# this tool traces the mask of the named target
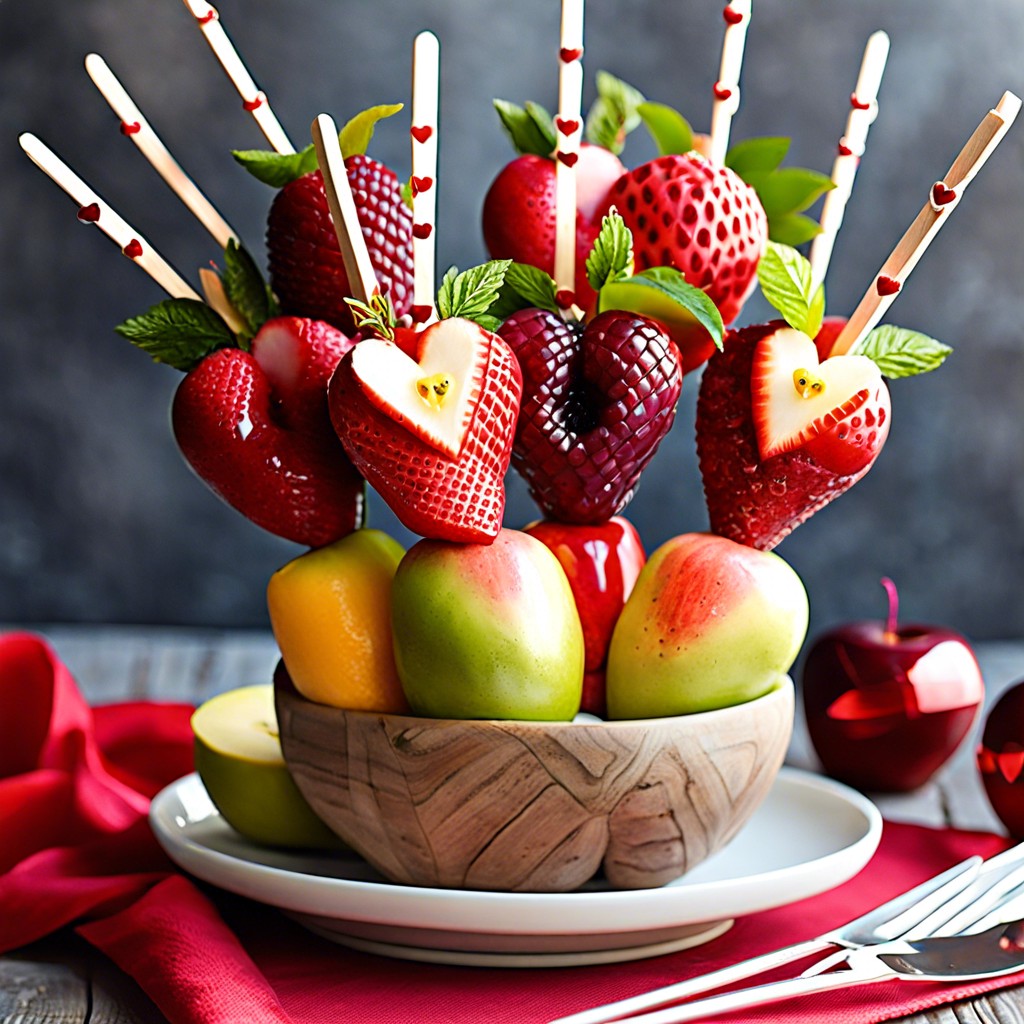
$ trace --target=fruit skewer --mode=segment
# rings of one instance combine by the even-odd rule
[[[436,268],[436,211],[438,144],[439,43],[433,32],[423,31],[416,36],[413,49],[411,143],[411,185],[413,220],[412,238],[413,284],[413,319],[426,324],[437,317],[434,304]]]
[[[173,298],[183,298],[201,301],[197,293],[140,233],[130,225],[45,144],[30,132],[19,135],[19,143],[28,157],[79,205],[78,220],[96,225],[121,249],[122,253],[142,268],[162,288]]]
[[[120,131],[132,141],[163,180],[203,225],[216,241],[220,249],[226,248],[230,240],[239,241],[238,235],[180,166],[102,57],[94,52],[85,57],[85,68],[91,79],[120,120]]]
[[[1020,111],[1021,99],[1011,92],[1005,92],[994,109],[989,111],[965,145],[944,178],[931,185],[927,202],[885,262],[848,322],[835,341],[828,355],[837,356],[849,352],[882,318],[925,251],[950,215],[967,187],[998,145]]]
[[[555,230],[554,278],[556,285],[556,299],[564,319],[574,316],[571,309],[575,301],[577,191],[577,165],[582,134],[582,116],[584,0],[562,0],[560,29],[558,110],[555,120],[557,143],[555,173]]]
[[[724,165],[728,150],[732,119],[739,109],[740,99],[739,83],[745,47],[745,42],[752,11],[752,0],[730,0],[723,12],[726,25],[718,80],[715,85],[708,153],[709,159],[719,165]]]
[[[825,280],[838,232],[842,225],[846,207],[851,196],[855,178],[865,147],[869,129],[876,119],[878,112],[877,96],[888,58],[890,44],[888,35],[883,31],[877,31],[870,36],[866,45],[854,92],[850,96],[850,108],[844,133],[839,141],[831,175],[835,188],[826,194],[820,219],[821,233],[814,238],[810,253],[812,283],[815,288]]]
[[[296,151],[271,108],[265,92],[259,89],[221,24],[219,11],[204,0],[184,0],[186,6],[195,18],[208,44],[241,98],[245,110],[251,114],[272,148],[280,154],[291,154]]]

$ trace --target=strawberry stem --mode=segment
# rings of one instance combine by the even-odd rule
[[[887,592],[888,598],[888,614],[886,624],[886,638],[893,642],[897,637],[898,603],[898,592],[894,581],[887,577],[883,577],[880,582]]]

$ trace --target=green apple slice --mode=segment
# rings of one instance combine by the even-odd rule
[[[193,714],[191,722],[195,738],[194,752],[196,769],[214,803],[226,821],[243,836],[264,845],[307,848],[340,848],[344,845],[313,812],[297,788],[285,765],[279,740],[272,683],[245,687],[223,693],[203,703]]]

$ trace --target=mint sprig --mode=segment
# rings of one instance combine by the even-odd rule
[[[345,302],[350,307],[356,327],[384,340],[393,340],[396,319],[393,307],[389,299],[379,291],[370,297],[370,302],[366,303],[352,297],[346,297]]]
[[[529,154],[550,157],[557,147],[557,139],[555,125],[552,117],[548,111],[537,103],[527,102],[523,107],[506,100],[494,99],[493,104],[498,114],[502,124],[518,154]]]
[[[825,304],[824,286],[813,288],[810,262],[792,247],[770,241],[758,264],[758,280],[765,298],[782,316],[789,325],[813,338],[820,329],[824,314]]]
[[[645,97],[637,89],[606,71],[598,71],[596,77],[597,97],[587,113],[585,125],[585,137],[589,143],[601,146],[617,155],[623,151],[626,136],[642,123],[638,109],[645,101]]]
[[[156,362],[166,364],[184,372],[190,371],[204,358],[217,349],[236,346],[236,336],[220,316],[202,301],[192,299],[177,298],[165,300],[149,309],[146,313],[130,318],[116,327],[115,331],[149,354]]]
[[[917,375],[937,369],[952,351],[950,347],[924,334],[892,325],[882,325],[872,330],[850,350],[849,354],[866,356],[876,363],[884,377],[895,379]]]
[[[512,260],[493,260],[460,273],[455,267],[449,268],[442,280],[437,299],[438,314],[440,318],[460,317],[474,321],[489,330],[493,330],[500,326],[500,320],[490,311],[498,297]]]
[[[280,154],[272,151],[254,150],[232,151],[233,158],[258,180],[275,188],[281,188],[302,176],[318,169],[317,155],[311,142],[300,152],[289,154]],[[379,121],[400,111],[404,105],[399,103],[374,106],[355,115],[347,121],[339,133],[339,141],[343,155],[347,157],[365,153]]]
[[[601,228],[586,261],[587,279],[594,291],[598,291],[608,282],[631,274],[633,269],[633,254],[632,233],[616,210],[612,208],[603,218]]]

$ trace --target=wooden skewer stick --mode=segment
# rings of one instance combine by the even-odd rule
[[[427,30],[416,35],[413,52],[412,115],[410,134],[412,151],[411,174],[413,221],[413,257],[414,279],[413,314],[416,322],[427,323],[436,318],[434,303],[436,267],[436,215],[438,139],[439,75],[439,44],[435,35]]]
[[[185,4],[198,23],[202,32],[215,56],[242,99],[244,109],[251,113],[272,148],[280,154],[292,154],[295,150],[271,108],[265,93],[258,88],[234,46],[221,25],[218,11],[205,0],[184,0]]]
[[[582,133],[582,102],[583,72],[582,65],[584,22],[584,0],[562,0],[559,58],[559,101],[556,119],[556,228],[554,266],[554,277],[556,284],[556,300],[565,319],[571,316],[575,299],[577,186],[576,171]]]
[[[1020,111],[1022,100],[1010,92],[1005,92],[994,110],[989,111],[962,149],[944,178],[932,186],[926,203],[886,261],[831,349],[832,356],[845,354],[859,342],[882,318],[930,243],[949,217],[965,190],[1000,142]]]
[[[813,287],[817,288],[825,279],[838,232],[843,222],[846,207],[850,198],[860,160],[864,152],[869,128],[877,117],[878,109],[877,96],[890,48],[889,37],[884,31],[876,31],[869,39],[866,45],[854,93],[851,95],[849,112],[844,135],[840,140],[831,175],[835,188],[826,195],[820,220],[821,232],[813,241],[810,254]]]
[[[338,131],[333,119],[328,114],[319,114],[312,124],[311,130],[325,191],[353,297],[366,305],[379,288],[376,276],[361,229],[339,141]]]
[[[222,250],[231,240],[239,237],[175,160],[101,56],[92,52],[84,59],[87,73],[121,121],[121,131],[131,139],[164,181],[198,219],[217,242]]]
[[[752,0],[730,0],[723,13],[726,23],[719,77],[715,85],[709,147],[709,159],[720,165],[724,163],[728,151],[732,119],[738,110],[740,103],[740,92],[739,83],[744,53],[746,36],[752,12]]]
[[[131,259],[150,275],[172,298],[185,298],[203,301],[191,287],[159,254],[146,239],[126,222],[107,204],[50,149],[31,133],[24,133],[18,137],[20,145],[29,158],[69,195],[79,205],[79,219],[88,223],[93,223],[118,245],[124,255]]]

